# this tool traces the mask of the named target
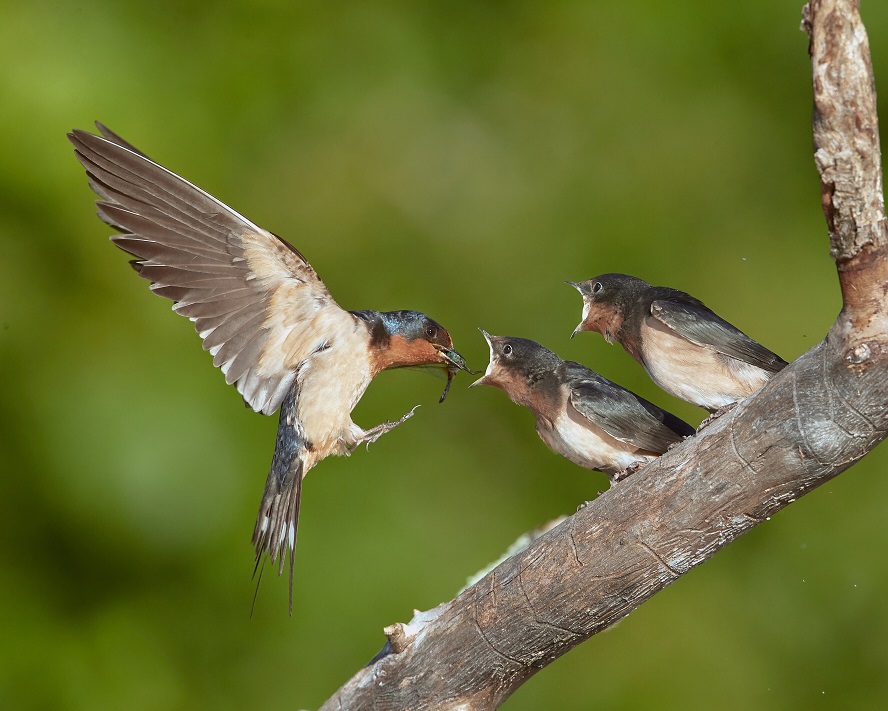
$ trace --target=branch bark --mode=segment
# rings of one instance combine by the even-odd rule
[[[851,466],[885,438],[888,424],[888,252],[875,95],[867,37],[859,15],[858,0],[812,0],[804,9],[802,26],[809,34],[813,70],[815,159],[821,180],[823,206],[843,296],[843,310],[823,341],[788,366],[764,388],[699,433],[615,487],[496,568],[454,600],[385,629],[390,641],[382,652],[329,699],[322,709],[494,709],[542,667],[616,621],[749,529]]]

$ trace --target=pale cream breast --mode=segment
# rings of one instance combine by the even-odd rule
[[[542,440],[554,451],[576,464],[585,468],[598,470],[610,474],[622,471],[634,463],[653,460],[657,455],[643,451],[632,445],[616,439],[584,417],[569,404],[550,425],[547,421],[540,419],[537,423],[537,431]]]
[[[770,374],[762,369],[687,340],[653,317],[648,317],[641,326],[641,353],[643,365],[656,384],[669,394],[711,410],[717,410],[748,396],[760,388],[769,380]]]
[[[319,459],[330,454],[347,454],[363,434],[363,430],[351,420],[350,414],[370,384],[372,376],[366,359],[353,357],[366,350],[366,332],[362,333],[360,327],[339,334],[326,349],[315,352],[302,362],[297,375],[300,390],[297,403],[297,418],[303,425],[306,437],[318,451]]]

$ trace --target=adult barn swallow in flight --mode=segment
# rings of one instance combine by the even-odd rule
[[[524,338],[492,336],[482,330],[490,348],[490,362],[484,376],[471,385],[487,384],[504,390],[515,403],[529,408],[535,414],[537,433],[548,447],[577,465],[606,473],[612,483],[618,481],[623,475],[663,454],[670,447],[696,431],[687,423],[576,362],[562,360],[559,356],[535,342]]]
[[[644,367],[655,383],[669,394],[704,408],[713,413],[730,406],[760,389],[772,376],[786,366],[787,362],[717,315],[697,299],[684,292],[666,287],[655,287],[636,277],[611,272],[580,283],[568,282],[580,292],[583,298],[582,320],[571,337],[582,331],[598,331],[610,343],[619,342],[627,352]]]
[[[290,610],[292,614],[293,561],[303,478],[312,467],[329,455],[348,455],[361,443],[370,443],[412,415],[365,430],[352,421],[350,414],[374,377],[384,369],[426,365],[447,369],[447,388],[458,369],[468,370],[445,327],[418,311],[346,311],[337,304],[304,256],[286,241],[261,228],[199,188],[156,163],[97,122],[102,137],[77,129],[68,135],[96,193],[99,217],[122,233],[110,238],[118,247],[136,257],[131,263],[140,277],[150,280],[152,292],[176,302],[172,310],[190,319],[229,384],[234,384],[249,407],[268,416],[281,408],[274,454],[252,539],[258,563],[264,552],[283,570],[285,550],[290,549]]]

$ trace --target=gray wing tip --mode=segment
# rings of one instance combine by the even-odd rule
[[[88,132],[79,129],[75,129],[65,134],[68,140],[74,148],[75,155],[82,164],[84,159],[83,154],[84,150],[88,150],[90,145],[89,138],[93,136]]]
[[[79,152],[83,148],[90,149],[99,152],[101,148],[111,146],[121,148],[144,158],[148,158],[148,156],[97,120],[95,124],[101,135],[98,135],[82,129],[74,129],[66,134],[68,139],[75,146],[75,152]]]
[[[99,142],[107,142],[107,139],[82,129],[74,129],[66,134],[69,141],[77,148],[84,146],[88,148],[91,144],[95,145]]]
[[[144,153],[100,122],[96,119],[95,123],[96,127],[99,131],[104,139],[143,157],[148,157]]]

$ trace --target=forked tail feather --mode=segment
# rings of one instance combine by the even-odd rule
[[[292,616],[294,552],[296,542],[304,466],[304,457],[307,447],[301,427],[295,416],[296,388],[293,388],[282,403],[274,455],[264,490],[252,540],[256,553],[256,570],[264,554],[278,564],[279,575],[283,573],[286,553],[289,560],[289,611]]]

